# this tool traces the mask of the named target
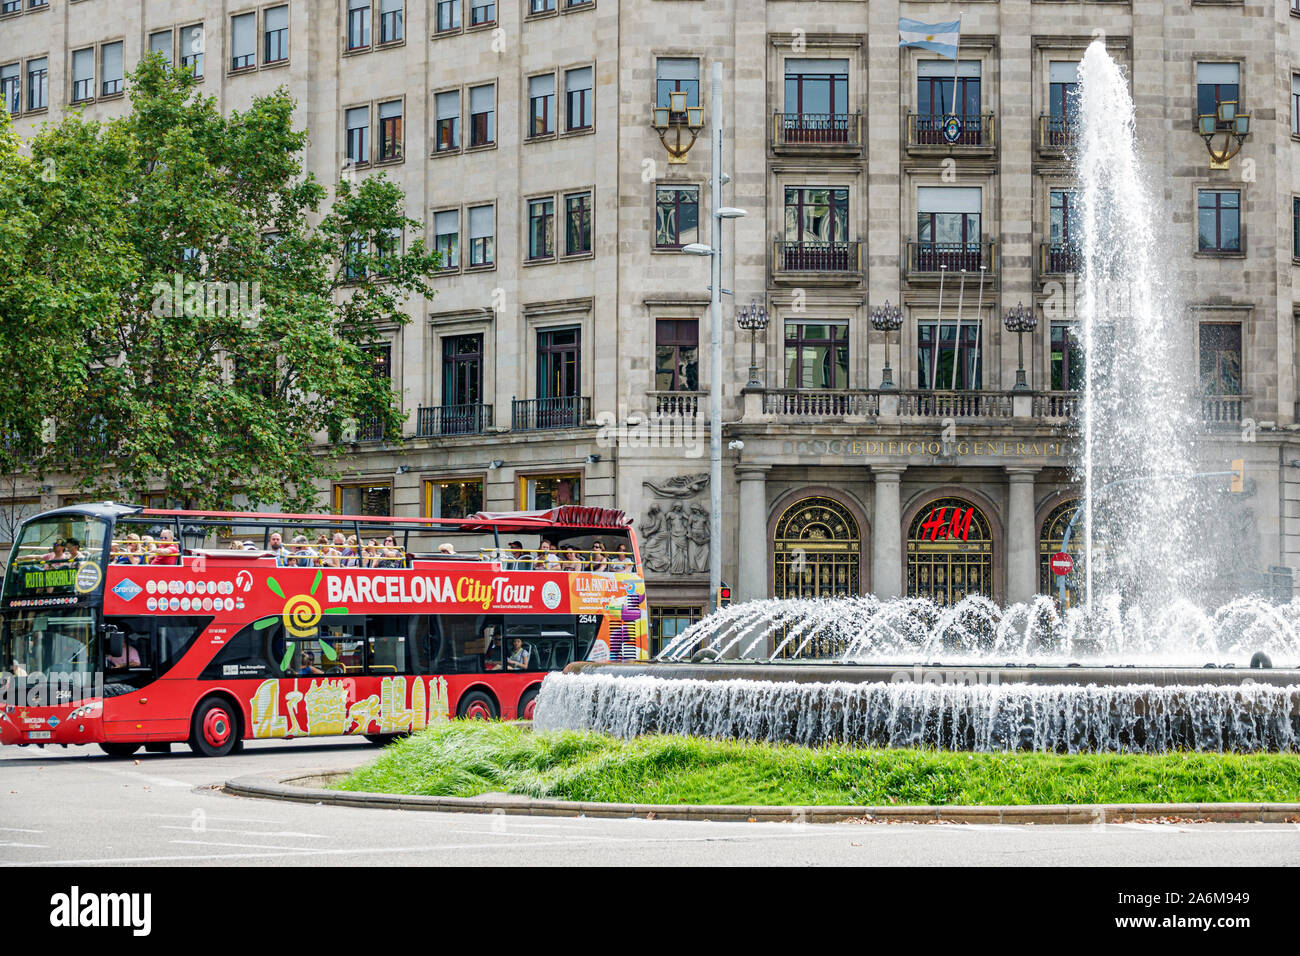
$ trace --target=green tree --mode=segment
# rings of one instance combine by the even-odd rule
[[[236,494],[297,509],[317,505],[313,481],[337,474],[335,446],[316,442],[320,430],[336,440],[357,423],[397,436],[403,420],[389,382],[373,373],[380,328],[408,322],[401,306],[411,294],[429,297],[439,257],[421,239],[422,224],[405,216],[401,189],[381,175],[341,180],[333,194],[302,167],[307,132],[293,127],[294,101],[282,90],[254,101],[248,111],[221,116],[212,99],[198,94],[190,71],[171,71],[159,57],[148,57],[130,77],[131,111],[122,118],[96,124],[73,114],[33,136],[26,156],[6,117],[0,115],[0,392],[0,472],[71,475],[80,489],[124,500],[154,489],[199,508],[228,508]]]

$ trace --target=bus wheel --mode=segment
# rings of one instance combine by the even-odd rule
[[[195,712],[189,744],[196,753],[204,756],[225,756],[233,750],[239,739],[238,718],[232,712],[232,708],[224,698],[213,696],[203,700]]]
[[[475,691],[465,694],[460,700],[457,712],[458,717],[464,718],[489,720],[498,718],[498,714],[496,706],[492,699],[485,693]]]
[[[517,711],[517,719],[533,721],[536,702],[539,692],[538,687],[531,687],[522,696],[519,703]]]
[[[399,739],[410,735],[402,733],[392,733],[388,734],[368,734],[364,735],[366,740],[372,744],[378,746],[385,746]]]
[[[124,758],[132,755],[140,748],[141,744],[137,743],[122,743],[100,743],[99,746],[108,756],[119,758]]]

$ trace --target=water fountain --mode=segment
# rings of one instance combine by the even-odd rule
[[[1085,496],[1074,530],[1083,538],[1083,602],[1062,614],[1049,597],[1004,608],[975,594],[945,608],[924,599],[765,600],[726,608],[691,627],[665,647],[657,663],[573,664],[567,674],[548,676],[537,704],[537,727],[583,727],[630,735],[653,731],[809,743],[838,740],[885,746],[933,746],[956,749],[1119,750],[1300,750],[1300,601],[1279,608],[1258,597],[1240,596],[1213,610],[1197,604],[1214,575],[1213,536],[1203,530],[1214,505],[1197,473],[1191,373],[1181,308],[1157,261],[1159,223],[1137,154],[1133,105],[1122,73],[1098,40],[1082,58],[1074,164],[1078,179],[1082,272],[1077,306],[1086,358],[1077,480]],[[752,659],[772,647],[770,660]]]

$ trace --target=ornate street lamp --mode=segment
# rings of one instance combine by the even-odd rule
[[[669,155],[669,165],[687,163],[687,155],[704,126],[704,109],[699,106],[692,107],[687,105],[688,91],[671,91],[669,95],[669,107],[652,106],[652,123]]]
[[[901,329],[903,322],[902,310],[897,307],[891,306],[887,298],[883,306],[879,306],[872,310],[871,317],[871,323],[874,329],[885,333],[885,361],[880,388],[884,390],[892,390],[896,388],[892,378],[892,371],[889,361],[889,332]]]
[[[1019,301],[1016,308],[1008,310],[1004,319],[1004,323],[1007,330],[1016,333],[1018,337],[1018,366],[1017,377],[1013,391],[1029,391],[1029,386],[1026,379],[1023,357],[1023,333],[1028,332],[1032,333],[1035,329],[1038,321],[1031,308],[1026,310]]]
[[[1229,169],[1229,160],[1239,152],[1250,131],[1250,114],[1237,112],[1237,101],[1223,101],[1217,104],[1216,112],[1212,114],[1199,114],[1197,120],[1197,131],[1205,142],[1211,158],[1210,168],[1220,170]],[[1221,148],[1216,149],[1213,142],[1216,134],[1222,134]]]
[[[740,328],[749,331],[751,335],[751,362],[749,370],[749,380],[745,388],[763,388],[763,383],[758,377],[758,370],[756,362],[756,334],[766,329],[769,323],[769,316],[765,307],[753,299],[750,305],[739,309],[737,313],[737,322]]]

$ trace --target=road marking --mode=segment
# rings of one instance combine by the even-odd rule
[[[192,790],[196,785],[192,783],[146,774],[136,771],[119,770],[106,767],[96,767],[92,766],[91,769],[101,773],[130,777],[152,785],[170,787],[183,787]]]
[[[191,826],[169,825],[160,825],[158,829],[186,831],[196,833],[230,833],[243,836],[259,836],[289,838],[329,839],[327,835],[309,833],[293,831],[277,831],[245,830],[230,828],[214,827],[208,824],[198,828]]]
[[[25,848],[47,848],[47,845],[12,842],[0,842],[0,847]]]
[[[46,831],[36,829],[9,827],[0,827],[0,831],[39,834]]]

